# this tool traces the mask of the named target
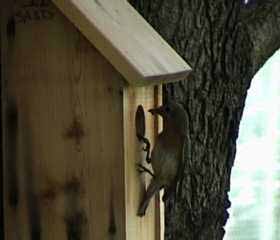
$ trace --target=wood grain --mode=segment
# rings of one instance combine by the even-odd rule
[[[149,240],[158,240],[162,239],[160,235],[161,231],[163,230],[161,225],[162,219],[159,201],[159,197],[157,195],[150,203],[145,216],[141,218],[136,215],[140,202],[147,187],[150,180],[150,176],[144,173],[140,174],[136,171],[136,164],[139,163],[151,169],[151,165],[147,165],[146,160],[146,156],[142,149],[145,146],[136,139],[136,132],[134,120],[138,105],[142,105],[145,111],[146,121],[146,136],[151,142],[151,147],[153,146],[154,140],[159,129],[155,119],[151,114],[147,113],[148,109],[155,107],[155,104],[160,103],[161,99],[159,93],[154,91],[154,87],[139,87],[141,88],[126,87],[124,94],[124,130],[125,162],[126,202],[126,225],[127,239],[142,240],[142,239]]]
[[[189,66],[159,35],[130,4],[123,0],[82,0],[52,0],[60,9],[88,39],[111,63],[124,77],[131,85],[142,85],[157,84],[185,79],[191,70]]]
[[[164,234],[165,218],[164,211],[165,211],[164,207],[164,203],[162,200],[163,195],[164,191],[162,190],[155,196],[155,200],[156,206],[155,204],[156,216],[155,220],[156,234],[156,239],[164,240]],[[162,85],[154,87],[154,106],[156,107],[162,105],[163,101],[163,92]],[[161,117],[157,116],[153,118],[154,122],[154,138],[156,138],[158,133],[162,132],[163,126],[163,122]]]
[[[6,147],[6,136],[7,134],[5,114],[6,104],[6,86],[8,75],[8,64],[9,60],[8,47],[8,43],[10,36],[8,35],[7,28],[10,19],[13,14],[12,9],[13,5],[13,1],[1,1],[0,6],[0,50],[1,58],[0,62],[1,72],[1,127],[1,141],[0,139],[1,147],[1,158],[0,162],[1,166],[0,180],[1,184],[0,191],[0,205],[1,203],[0,212],[1,217],[0,222],[0,238],[3,239],[5,238],[4,225],[4,216],[5,212],[4,203],[5,202],[4,197],[4,179],[7,175],[7,172],[3,171],[5,165],[4,160],[7,156],[7,152],[5,151]],[[13,196],[17,197],[16,195]]]
[[[8,71],[9,76],[8,87],[9,103],[14,102],[17,115],[16,127],[10,126],[8,134],[11,140],[7,142],[8,155],[5,159],[5,231],[6,239],[38,240],[42,239],[51,240],[75,239],[79,240],[88,239],[106,239],[125,240],[125,199],[123,137],[123,88],[124,82],[121,76],[54,6],[50,5],[46,8],[52,13],[53,19],[27,19],[23,23],[16,17],[16,29],[15,38],[10,43],[9,53],[11,59]],[[8,198],[12,178],[18,178],[18,202],[12,205]],[[22,7],[27,1],[17,1],[16,15],[28,12],[32,14],[36,11],[41,11],[41,7]],[[7,171],[7,167],[13,164],[14,171]]]

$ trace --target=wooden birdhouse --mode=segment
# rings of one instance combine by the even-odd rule
[[[145,162],[145,152],[142,151],[143,145],[136,137],[135,116],[138,106],[142,105],[145,111],[161,104],[161,84],[186,78],[191,69],[139,14],[124,0],[4,0],[2,4],[6,16],[2,22],[2,76],[4,147],[4,210],[5,238],[9,240],[23,239],[43,240],[80,240],[84,239],[103,240],[109,239],[128,240],[161,240],[163,222],[159,197],[154,198],[149,206],[145,217],[141,218],[136,215],[139,204],[150,176],[136,172],[136,163]],[[160,122],[146,113],[146,136],[153,142],[160,129]],[[12,6],[9,16],[8,5]]]

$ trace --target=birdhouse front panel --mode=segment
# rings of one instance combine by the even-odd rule
[[[17,1],[14,14],[15,31],[9,42],[9,76],[7,86],[7,128],[5,170],[5,231],[6,239],[60,239],[112,239],[111,236],[119,240],[125,239],[125,194],[123,130],[123,90],[124,82],[121,76],[108,62],[49,1]]]

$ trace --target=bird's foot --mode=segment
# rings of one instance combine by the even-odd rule
[[[155,175],[150,171],[152,170],[150,170],[142,165],[143,164],[137,164],[136,163],[138,172],[142,173],[145,172],[149,174],[153,177],[155,177]]]
[[[151,163],[150,152],[151,145],[149,140],[145,137],[140,135],[137,135],[137,136],[140,142],[141,140],[145,145],[145,146],[142,150],[146,152],[147,153],[146,155],[146,159],[147,163],[151,164],[149,163]]]

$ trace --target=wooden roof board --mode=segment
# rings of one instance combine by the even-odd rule
[[[186,77],[192,69],[189,66],[143,18],[126,0],[52,0],[55,4],[68,18],[125,78],[130,84],[137,85],[157,84],[164,82],[176,81]]]

